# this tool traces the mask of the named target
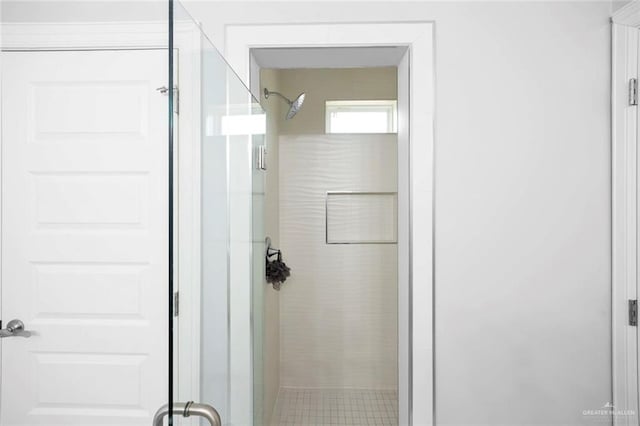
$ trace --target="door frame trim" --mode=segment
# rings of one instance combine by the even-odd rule
[[[399,176],[399,183],[404,180],[408,182],[406,212],[408,218],[406,242],[406,260],[400,254],[403,249],[399,243],[399,348],[399,424],[430,425],[434,424],[434,318],[435,244],[434,225],[435,163],[434,159],[435,121],[435,24],[431,21],[415,22],[370,22],[330,24],[322,23],[225,25],[225,56],[233,68],[258,99],[260,94],[250,77],[257,69],[251,58],[251,48],[404,46],[408,47],[409,125],[408,147],[409,152],[407,177]],[[252,330],[244,330],[243,334],[251,335]],[[296,33],[295,42],[289,36]]]
[[[148,49],[167,48],[168,34],[168,26],[160,22],[141,22],[134,21],[126,23],[96,22],[91,24],[70,22],[66,23],[2,23],[2,50],[72,50],[95,49],[115,50],[120,49]]]
[[[612,173],[611,177],[612,203],[612,277],[612,381],[613,425],[618,426],[638,426],[638,412],[638,327],[628,326],[628,300],[634,300],[638,298],[638,233],[638,150],[638,107],[629,105],[629,79],[638,78],[638,60],[640,17],[640,4],[632,2],[615,13],[612,17],[612,97],[611,101]],[[631,410],[633,414],[617,415],[623,410]]]

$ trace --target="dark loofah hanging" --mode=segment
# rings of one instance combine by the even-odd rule
[[[267,255],[266,264],[266,279],[268,283],[272,284],[275,290],[280,290],[281,285],[290,275],[290,269],[282,260],[282,255],[279,249],[275,253]],[[270,260],[269,258],[277,254],[277,258],[274,260]]]

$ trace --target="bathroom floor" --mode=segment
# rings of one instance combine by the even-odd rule
[[[317,389],[283,388],[279,393],[272,421],[273,426],[308,426],[343,425],[347,426],[370,425],[398,426],[398,412],[397,391],[379,390],[345,389]]]

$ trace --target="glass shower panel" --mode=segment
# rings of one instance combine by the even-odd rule
[[[169,358],[169,131],[169,23],[167,2],[55,1],[39,2],[1,1],[1,42],[1,245],[0,424],[20,426],[39,424],[96,426],[106,424],[151,425],[155,411],[169,401]]]
[[[177,200],[177,263],[176,289],[180,294],[179,315],[174,318],[176,337],[175,360],[172,373],[175,383],[174,403],[192,401],[212,406],[219,414],[223,424],[254,425],[254,418],[261,419],[262,372],[261,368],[262,352],[262,288],[264,284],[264,236],[263,221],[264,173],[259,164],[264,147],[265,119],[264,111],[222,56],[180,3],[175,2],[173,40],[175,51],[176,98],[180,101],[176,127],[178,177],[176,183]],[[173,423],[178,424],[184,420],[175,413]]]

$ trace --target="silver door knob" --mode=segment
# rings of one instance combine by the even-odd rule
[[[22,321],[18,319],[15,319],[8,322],[6,328],[0,330],[0,338],[9,337],[23,337],[27,338],[31,336],[31,332],[26,330]]]

